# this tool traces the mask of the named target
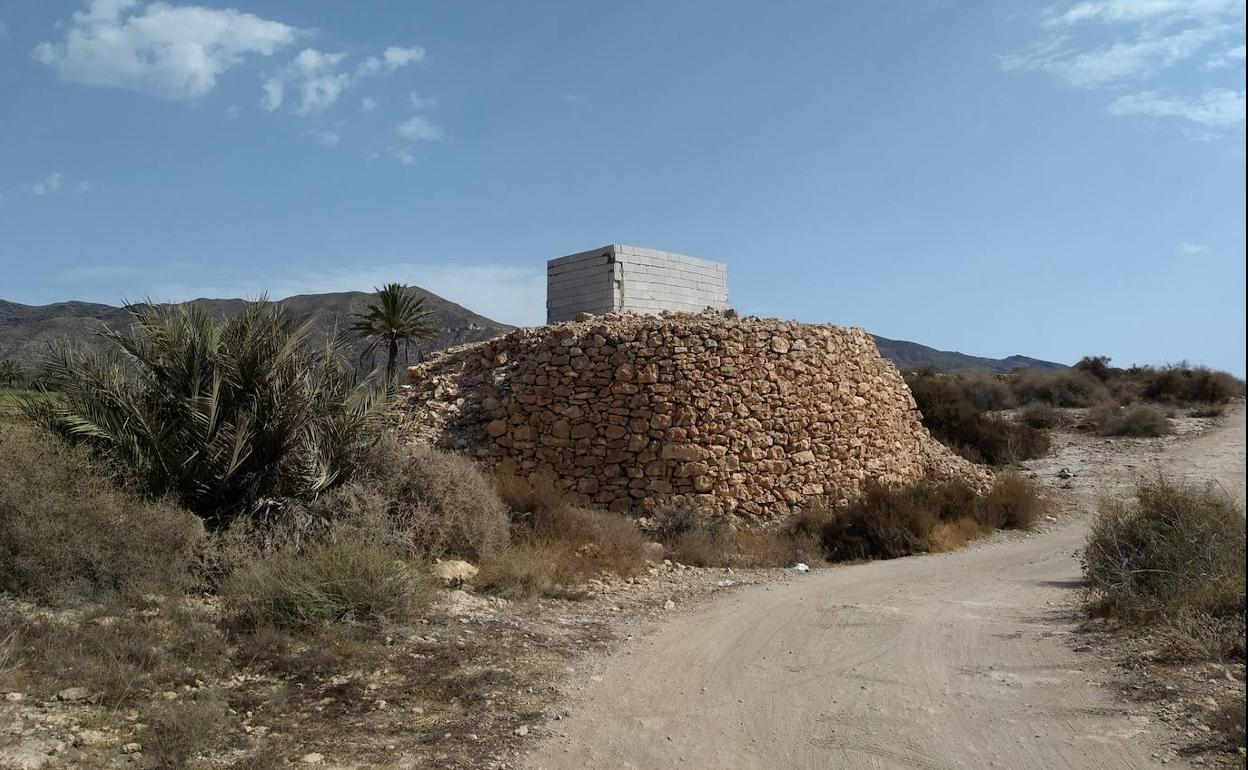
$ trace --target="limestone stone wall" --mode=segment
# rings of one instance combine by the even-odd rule
[[[842,505],[857,495],[868,479],[898,482],[922,477],[961,478],[980,488],[991,480],[987,471],[953,454],[925,431],[909,390],[893,365],[881,358],[870,336],[862,329],[706,314],[606,315],[513,332],[490,341],[451,349],[409,370],[410,398],[404,430],[413,437],[510,465],[522,474],[546,470],[587,501],[617,510],[649,511],[664,503],[686,504],[711,512],[773,519],[826,499]]]

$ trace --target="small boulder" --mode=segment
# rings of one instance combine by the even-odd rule
[[[56,697],[57,701],[73,702],[86,700],[90,695],[89,688],[78,686],[63,689],[57,693]]]
[[[665,555],[665,547],[660,543],[651,541],[644,543],[642,550],[645,561],[649,564],[660,564],[664,561]]]
[[[435,564],[433,568],[434,575],[441,580],[448,587],[458,587],[469,581],[478,574],[479,568],[463,560],[445,560]]]

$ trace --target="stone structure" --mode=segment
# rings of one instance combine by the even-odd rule
[[[513,332],[493,340],[448,350],[409,370],[412,394],[405,430],[411,436],[509,465],[522,474],[547,471],[589,502],[616,510],[647,511],[665,503],[685,504],[710,511],[773,519],[825,499],[841,505],[858,495],[867,479],[897,482],[927,477],[963,479],[982,489],[990,480],[989,472],[951,453],[924,430],[913,399],[898,371],[880,356],[870,336],[860,329],[751,318],[740,319],[709,311],[701,314],[609,315]]]
[[[707,308],[728,309],[727,265],[677,254],[632,246],[612,244],[601,248],[550,260],[548,266],[547,323],[566,321],[583,312],[599,315],[618,312],[653,313],[664,311],[698,312]]]

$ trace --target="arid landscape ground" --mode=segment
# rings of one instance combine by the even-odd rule
[[[446,590],[419,625],[386,627],[384,647],[351,651],[351,637],[320,636],[308,640],[344,657],[323,671],[311,646],[227,669],[202,660],[200,670],[172,674],[163,698],[175,704],[211,691],[230,704],[230,739],[193,766],[454,767],[529,768],[1102,767],[1239,765],[1243,758],[1215,748],[1209,737],[1216,704],[1244,697],[1244,667],[1241,663],[1186,666],[1150,662],[1147,639],[1105,634],[1085,619],[1078,554],[1098,496],[1128,494],[1134,479],[1158,473],[1217,483],[1244,500],[1244,406],[1240,402],[1218,418],[1177,418],[1175,435],[1158,438],[1104,438],[1063,430],[1052,455],[1024,466],[1054,505],[1036,531],[1000,533],[959,551],[812,570],[693,568],[668,562],[634,578],[601,578],[576,598],[510,601],[461,589]],[[150,706],[113,707],[63,673],[9,692],[1,706],[0,767],[142,767]],[[55,624],[109,626],[109,610],[60,612]],[[6,600],[8,616],[46,612]],[[219,612],[214,600],[194,603],[209,619]],[[169,609],[154,605],[142,613],[153,620]]]

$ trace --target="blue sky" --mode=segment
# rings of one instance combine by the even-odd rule
[[[1245,372],[1245,52],[1243,0],[1087,0],[1066,3],[641,0],[630,2],[321,1],[0,0],[0,297],[21,302],[272,295],[369,288],[389,279],[416,283],[501,321],[535,324],[544,316],[544,260],[616,241],[727,261],[733,304],[743,312],[860,326],[879,334],[982,355],[1024,354],[1069,362],[1093,351],[1123,363],[1191,360]]]

